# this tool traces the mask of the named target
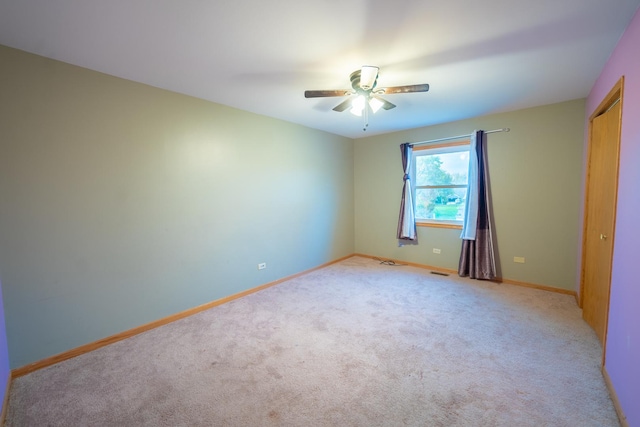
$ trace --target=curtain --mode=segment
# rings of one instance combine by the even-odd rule
[[[496,278],[496,270],[492,231],[488,173],[486,147],[486,138],[483,131],[476,131],[472,138],[472,146],[475,145],[475,150],[470,149],[470,159],[475,155],[476,159],[477,169],[472,171],[472,162],[470,161],[469,170],[469,186],[465,212],[476,218],[465,218],[462,236],[462,246],[458,270],[458,274],[462,277],[490,280]],[[474,176],[470,175],[473,171]]]
[[[417,244],[417,233],[412,190],[410,176],[412,160],[412,147],[410,143],[405,143],[400,146],[401,151],[403,172],[404,172],[402,194],[400,210],[397,232],[398,245],[403,246],[409,244]]]

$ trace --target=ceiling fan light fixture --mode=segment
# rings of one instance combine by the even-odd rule
[[[381,100],[375,97],[371,97],[369,101],[369,105],[371,108],[374,114],[384,105],[384,102]]]
[[[362,113],[365,107],[365,98],[362,94],[354,98],[351,104],[351,108],[350,112],[354,115],[358,116],[362,116]]]
[[[364,91],[369,90],[373,88],[375,84],[377,77],[379,68],[375,66],[362,66],[360,74],[360,86]]]

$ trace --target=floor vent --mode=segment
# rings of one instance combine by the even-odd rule
[[[431,274],[445,276],[449,276],[449,274],[447,273],[436,271],[431,271]]]

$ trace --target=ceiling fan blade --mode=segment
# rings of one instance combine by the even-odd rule
[[[306,90],[304,93],[305,98],[327,97],[331,97],[344,96],[351,92],[348,90]]]
[[[342,102],[332,109],[335,111],[340,112],[341,112],[345,110],[351,106],[351,101],[352,101],[351,97],[346,100]]]
[[[408,93],[421,92],[425,92],[429,90],[429,84],[420,84],[416,85],[409,85],[403,86],[391,87],[380,89],[380,92],[387,94]]]

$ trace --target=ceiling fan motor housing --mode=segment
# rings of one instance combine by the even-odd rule
[[[351,73],[350,78],[351,84],[353,89],[357,92],[370,92],[376,86],[378,74],[378,67],[365,66],[361,69],[357,70]],[[362,82],[362,73],[364,69],[366,75],[366,79]]]

